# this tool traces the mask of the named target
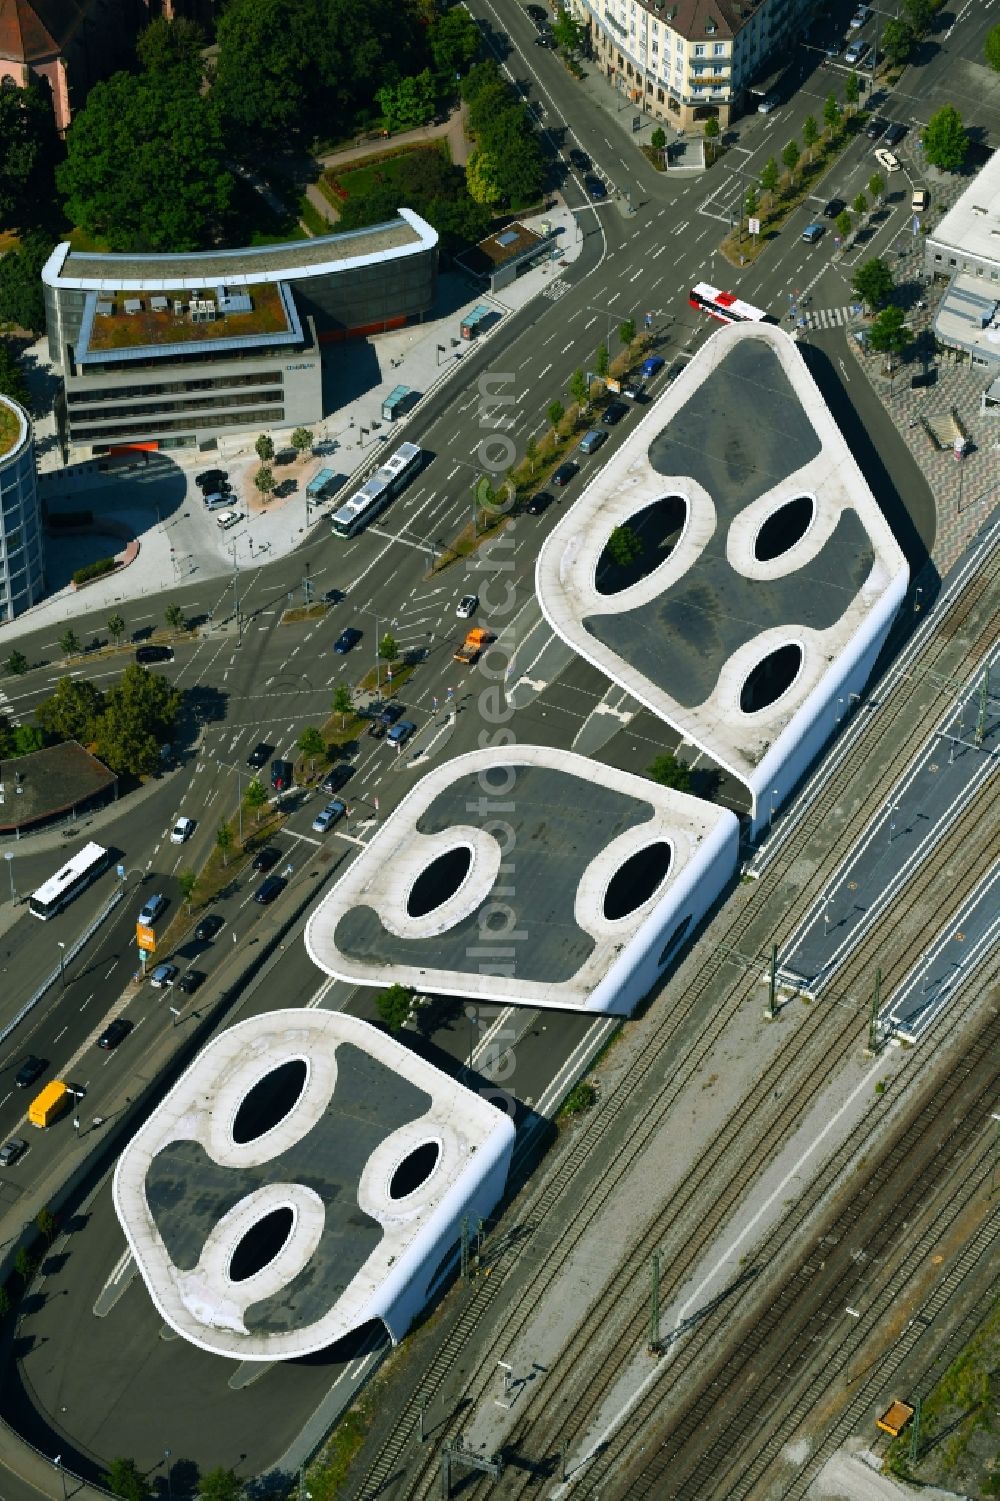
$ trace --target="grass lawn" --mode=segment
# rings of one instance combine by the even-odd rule
[[[348,197],[365,197],[379,183],[395,184],[398,180],[399,166],[406,158],[422,152],[433,152],[450,162],[446,141],[442,141],[400,148],[385,158],[353,167],[349,162],[327,170],[320,180],[321,189],[334,205],[343,201],[342,196],[335,191],[333,184],[337,184]]]

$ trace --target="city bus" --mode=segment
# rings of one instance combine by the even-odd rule
[[[60,868],[57,873],[36,890],[29,898],[28,907],[31,914],[43,920],[48,920],[59,912],[105,870],[111,862],[112,856],[109,850],[94,842],[90,842]]]
[[[400,493],[420,469],[423,461],[423,450],[415,443],[405,442],[379,468],[331,517],[332,530],[336,535],[347,538],[353,536],[378,515],[396,495]]]
[[[745,321],[761,322],[767,319],[768,313],[737,298],[734,294],[716,289],[705,283],[698,283],[689,292],[689,305],[719,320],[727,323]]]

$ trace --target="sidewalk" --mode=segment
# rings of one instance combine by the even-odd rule
[[[479,303],[494,307],[501,317],[476,343],[490,340],[508,316],[538,297],[560,295],[562,269],[578,257],[582,244],[573,214],[558,193],[547,211],[521,220],[535,229],[546,223],[555,231],[560,258],[535,265],[499,295],[481,292],[471,280],[454,271],[440,274],[434,308],[425,322],[371,337],[327,345],[323,351],[324,410],[329,414],[315,429],[315,454],[300,463],[276,466],[276,478],[295,477],[298,487],[285,498],[260,501],[250,478],[259,464],[254,448],[257,432],[220,437],[217,453],[177,451],[118,475],[98,473],[94,462],[63,469],[51,410],[43,392],[51,382],[44,340],[36,346],[40,361],[29,377],[45,414],[34,421],[42,497],[57,509],[85,506],[128,525],[140,541],[139,555],[129,567],[78,592],[66,587],[0,628],[0,659],[9,651],[8,643],[46,626],[63,626],[80,613],[115,609],[202,580],[213,581],[197,608],[211,611],[220,600],[236,567],[242,569],[291,554],[307,536],[305,486],[322,467],[335,469],[338,493],[384,449],[404,441],[411,416],[420,413],[419,403],[397,427],[381,420],[382,401],[396,385],[408,385],[424,397],[460,375],[460,361],[473,346],[458,337],[461,319]],[[231,532],[220,532],[196,499],[188,476],[219,461],[229,469],[235,505],[249,520]],[[331,501],[309,506],[308,531],[325,525],[333,507]],[[290,446],[291,427],[271,432],[278,453]],[[47,537],[48,554],[71,545]]]

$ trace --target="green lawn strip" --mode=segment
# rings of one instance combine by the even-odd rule
[[[323,618],[329,613],[331,606],[328,602],[317,602],[307,606],[293,607],[282,612],[277,624],[282,625]]]

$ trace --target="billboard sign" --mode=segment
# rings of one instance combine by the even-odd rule
[[[156,949],[156,937],[153,928],[143,924],[136,923],[136,940],[138,948],[145,952],[154,953]]]

